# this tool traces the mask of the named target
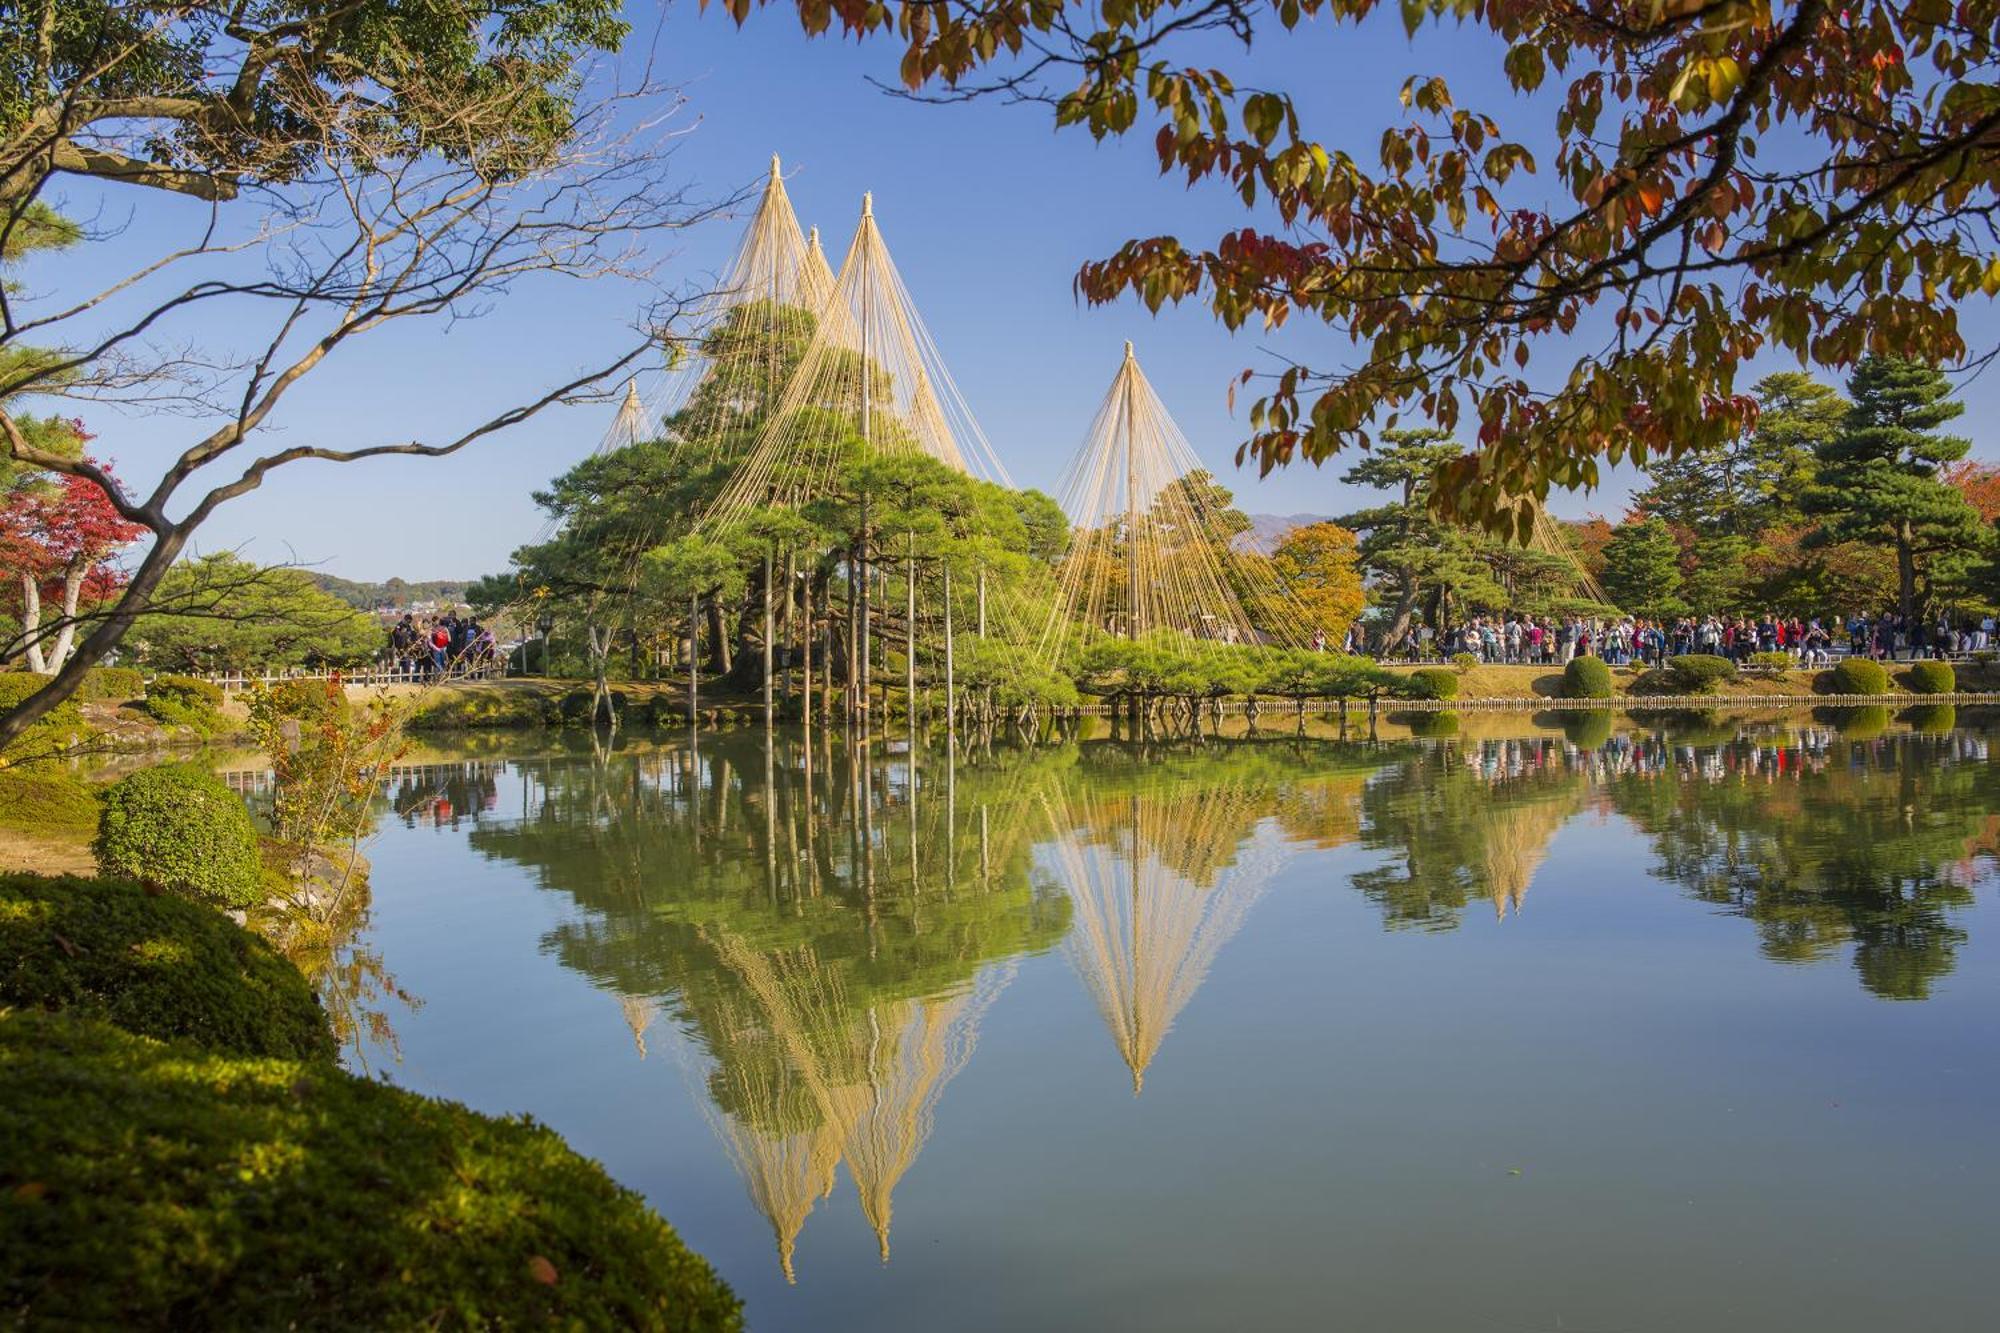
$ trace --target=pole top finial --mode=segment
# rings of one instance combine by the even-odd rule
[[[872,207],[872,191],[864,192],[862,207],[862,216],[865,218],[872,218],[873,214]]]
[[[1133,342],[1129,339],[1124,341],[1124,360],[1131,361],[1135,359],[1134,346]]]
[[[810,247],[819,248],[820,244],[820,235],[819,228],[815,225],[810,228],[808,238]]]
[[[780,155],[775,152],[771,154],[770,165],[770,175],[773,180],[780,178]]]

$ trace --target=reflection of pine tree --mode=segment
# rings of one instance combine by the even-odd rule
[[[1657,875],[1756,924],[1765,956],[1783,962],[1811,962],[1827,957],[1851,943],[1863,987],[1884,998],[1925,998],[1936,979],[1950,973],[1966,934],[1948,915],[1973,900],[1963,865],[2000,793],[1986,764],[1955,761],[1950,736],[1903,735],[1836,744],[1824,763],[1774,782],[1736,770],[1707,781],[1622,779],[1613,786],[1614,804],[1653,840]]]
[[[661,996],[688,1036],[701,1071],[703,1105],[772,1233],[788,1278],[800,1228],[845,1161],[886,1258],[894,1190],[920,1154],[944,1088],[969,1059],[980,1019],[1011,973],[1010,958],[1052,946],[1068,925],[1067,903],[1030,876],[1031,787],[1072,757],[1045,753],[913,784],[903,764],[817,764],[810,788],[789,746],[769,788],[759,744],[718,741],[661,759],[561,768],[544,774],[540,811],[519,826],[479,829],[474,842],[484,853],[538,866],[546,885],[572,895],[583,914],[552,932],[546,945],[566,963],[622,996]]]
[[[1470,751],[1451,745],[1422,749],[1368,785],[1362,797],[1362,844],[1390,853],[1390,862],[1352,877],[1354,886],[1382,907],[1386,925],[1437,930],[1454,929],[1463,908],[1475,898],[1490,898],[1499,917],[1519,908],[1555,833],[1581,809],[1587,795],[1587,780],[1564,766],[1554,741],[1527,740],[1484,743]],[[1498,770],[1490,773],[1479,761],[1486,749],[1504,753]]]

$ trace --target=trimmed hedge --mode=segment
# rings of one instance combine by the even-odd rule
[[[1471,671],[1480,665],[1480,659],[1472,653],[1462,651],[1453,654],[1450,659],[1452,666],[1462,674]]]
[[[1601,658],[1585,655],[1573,657],[1563,670],[1562,697],[1581,699],[1608,699],[1615,696],[1610,668]]]
[[[1721,682],[1736,678],[1737,668],[1733,661],[1717,655],[1696,653],[1675,656],[1666,663],[1671,677],[1680,688],[1691,693],[1712,693]]]
[[[87,670],[78,695],[82,700],[94,702],[120,702],[141,698],[146,692],[146,683],[142,672],[135,668],[97,666]]]
[[[1412,672],[1404,679],[1403,692],[1407,698],[1423,700],[1448,700],[1456,697],[1459,691],[1460,683],[1458,674],[1450,669],[1434,667],[1426,667]]]
[[[0,874],[0,1005],[104,1019],[132,1033],[159,1038],[189,1038],[222,1053],[331,1060],[338,1051],[320,1003],[300,971],[260,938],[211,908],[172,897],[154,896],[121,881]]]
[[[1839,661],[1830,671],[1832,693],[1852,695],[1879,695],[1889,692],[1890,681],[1887,670],[1879,663],[1864,657],[1849,656]]]
[[[158,721],[169,726],[186,726],[204,734],[218,730],[222,722],[220,710],[224,697],[222,689],[210,682],[191,676],[164,675],[154,679],[148,686],[143,704],[144,710]]]
[[[18,1012],[0,1024],[0,1321],[30,1327],[181,1329],[619,1328],[731,1333],[741,1328],[740,1303],[724,1282],[644,1203],[546,1128],[524,1119],[498,1119],[342,1073],[326,1064],[221,1055],[184,1042],[161,1043],[73,1016]]]
[[[0,767],[57,759],[88,732],[77,700],[73,697],[55,706],[50,712],[33,724],[0,755]],[[36,672],[0,672],[0,712],[8,711],[42,689],[51,679]]]
[[[135,880],[147,887],[227,907],[247,907],[264,899],[265,886],[256,831],[242,800],[211,773],[192,765],[166,765],[137,771],[111,785],[103,794],[103,809],[93,847],[101,869],[111,875]]]
[[[1920,660],[1911,664],[1901,682],[1912,692],[1918,694],[1948,694],[1956,691],[1956,677],[1954,667],[1948,662],[1932,660]]]
[[[1797,665],[1796,660],[1788,653],[1780,651],[1761,651],[1750,654],[1748,664],[1751,668],[1767,672],[1778,672],[1788,670]]]

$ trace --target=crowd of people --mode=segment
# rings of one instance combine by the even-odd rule
[[[407,612],[389,633],[387,671],[412,680],[437,679],[448,675],[477,674],[492,666],[499,656],[493,631],[472,617],[462,619],[453,611],[433,619],[428,626],[421,625]]]
[[[1674,656],[1699,653],[1724,657],[1742,664],[1756,654],[1779,653],[1806,667],[1827,666],[1841,653],[1887,660],[1958,657],[1995,647],[1995,619],[1962,622],[1941,616],[1934,623],[1887,614],[1828,623],[1819,618],[1689,616],[1671,620],[1508,615],[1475,617],[1438,635],[1428,624],[1415,623],[1396,641],[1375,645],[1359,622],[1348,631],[1343,650],[1389,660],[1440,661],[1465,653],[1484,664],[1561,666],[1577,656],[1595,655],[1614,665],[1661,665]],[[1323,634],[1313,641],[1318,648],[1328,647]]]

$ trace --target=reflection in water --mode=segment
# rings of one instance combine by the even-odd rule
[[[675,748],[517,762],[522,808],[500,810],[492,765],[436,766],[400,777],[393,806],[407,821],[459,826],[480,854],[528,866],[578,908],[542,947],[614,997],[641,1059],[668,1022],[710,1122],[774,1235],[779,1264],[790,1279],[800,1231],[844,1170],[887,1259],[896,1190],[921,1155],[946,1089],[971,1058],[983,1019],[1023,958],[1064,944],[1139,1092],[1165,1037],[1261,894],[1291,859],[1339,847],[1368,858],[1346,878],[1394,929],[1451,930],[1482,900],[1511,930],[1559,832],[1580,813],[1619,817],[1647,839],[1657,877],[1755,926],[1769,959],[1807,964],[1851,947],[1862,985],[1879,997],[1923,998],[1952,967],[1965,933],[1952,920],[2000,845],[1995,783],[1984,734],[1923,717],[1760,722],[1583,715],[1541,718],[1529,735],[1450,734],[1390,743],[1268,738],[1137,747],[1103,741],[988,753],[953,765],[940,753],[859,755],[844,746],[738,735]]]
[[[1286,815],[1305,821],[1307,839],[1323,844],[1331,810],[1351,801],[1358,782],[1382,760],[1355,748],[1282,742],[1244,743],[1177,754],[1098,747],[1069,783],[1043,797],[1052,833],[1050,865],[1075,906],[1068,951],[1113,1036],[1137,1095],[1160,1044],[1255,901],[1289,855],[1286,833],[1261,827],[1272,819],[1288,833]]]
[[[553,932],[544,946],[618,996],[639,1041],[661,1005],[692,1039],[709,1117],[772,1230],[788,1278],[798,1233],[843,1163],[887,1258],[895,1189],[924,1147],[941,1093],[970,1057],[981,1017],[1012,975],[1014,958],[1054,946],[1069,924],[1066,898],[1030,874],[1029,839],[1039,770],[1074,762],[1063,752],[1012,755],[989,767],[944,774],[935,787],[902,759],[863,765],[846,753],[813,756],[786,742],[769,755],[754,741],[546,770],[521,824],[477,829],[471,840],[484,853],[538,866],[547,885],[571,895],[587,914]]]

